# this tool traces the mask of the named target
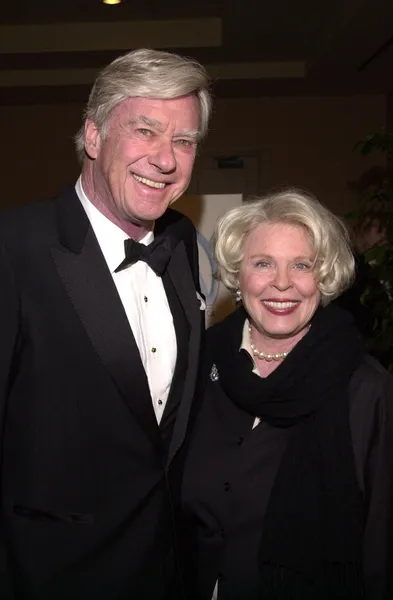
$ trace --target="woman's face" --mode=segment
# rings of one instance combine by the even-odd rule
[[[320,303],[320,295],[312,268],[314,255],[307,233],[303,227],[284,223],[261,224],[250,233],[246,239],[244,247],[244,256],[240,268],[239,281],[244,305],[253,325],[264,338],[285,338],[302,337],[306,328]]]

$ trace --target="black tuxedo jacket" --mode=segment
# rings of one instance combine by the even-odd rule
[[[174,319],[178,348],[175,376],[161,424],[157,425],[144,368],[117,291],[83,207],[72,188],[58,198],[18,209],[2,216],[0,226],[0,364],[1,531],[4,557],[0,585],[5,599],[7,584],[11,598],[42,600],[160,599],[176,597],[176,568],[170,488],[172,471],[185,436],[197,378],[203,317],[196,294],[198,287],[198,262],[195,230],[187,218],[170,209],[156,224],[155,235],[167,234],[172,242],[171,260],[163,280]]]

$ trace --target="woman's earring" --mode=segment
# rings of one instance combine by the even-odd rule
[[[242,299],[241,289],[237,289],[235,292],[235,298],[236,304],[237,304],[241,303]]]

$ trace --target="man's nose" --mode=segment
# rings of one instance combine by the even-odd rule
[[[170,173],[174,171],[176,167],[176,160],[171,140],[161,139],[156,144],[154,150],[149,157],[149,163],[162,173]]]

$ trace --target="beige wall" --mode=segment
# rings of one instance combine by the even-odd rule
[[[348,181],[355,179],[369,166],[378,162],[378,157],[366,160],[352,153],[353,144],[366,134],[384,126],[386,121],[386,100],[383,95],[361,96],[354,95],[334,97],[267,97],[255,99],[217,99],[209,137],[201,152],[208,154],[229,154],[250,152],[259,156],[259,192],[285,184],[306,187],[340,214],[351,208],[355,199],[347,188]],[[53,195],[65,185],[73,182],[78,173],[78,165],[74,155],[72,136],[79,127],[82,108],[78,103],[66,105],[0,107],[0,118],[2,137],[2,194],[0,204],[6,206]]]

